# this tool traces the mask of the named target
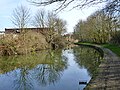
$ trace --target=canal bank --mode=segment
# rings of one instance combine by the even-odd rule
[[[88,85],[85,89],[86,90],[120,90],[120,58],[118,56],[108,49],[103,49],[105,54],[104,53],[104,57],[105,61],[100,64],[99,68],[99,72],[97,76],[96,77],[96,78],[91,79],[90,83]]]
[[[108,49],[106,48],[101,48],[102,47],[92,45],[93,48],[93,46],[99,48],[100,48],[103,50],[104,54],[104,61],[100,63],[102,64],[99,65],[99,71],[97,76],[92,78],[86,87],[85,90],[120,90],[120,58],[114,53]],[[91,45],[86,45],[89,46]]]
[[[16,89],[23,90],[40,90],[38,89],[45,90],[83,90],[86,86],[86,83],[90,82],[91,77],[97,73],[99,64],[100,64],[100,60],[102,59],[101,55],[98,51],[93,48],[82,46],[80,46],[76,45],[76,46],[69,48],[60,49],[54,50],[45,50],[35,53],[25,55],[7,56],[1,56],[0,59],[0,90],[18,90]],[[85,84],[83,83],[81,83],[85,81],[86,82]]]

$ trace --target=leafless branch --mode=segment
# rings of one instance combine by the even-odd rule
[[[12,16],[12,21],[14,25],[20,28],[24,28],[28,23],[30,19],[30,9],[29,9],[26,7],[21,5],[21,6],[18,7],[14,9]]]
[[[59,3],[59,5],[56,9],[55,11],[59,12],[67,7],[72,3],[75,2],[75,4],[72,8],[72,9],[77,8],[83,8],[87,6],[87,7],[97,5],[101,3],[106,3],[107,5],[106,4],[105,9],[109,11],[113,10],[119,12],[120,12],[120,0],[36,0],[38,1],[32,0],[27,0],[30,2],[34,4],[35,5],[40,6],[44,6],[49,5],[55,3]]]

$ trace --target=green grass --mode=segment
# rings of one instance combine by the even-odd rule
[[[107,48],[114,52],[115,53],[119,56],[120,56],[120,46],[109,44],[103,44],[102,46],[105,48]]]
[[[113,52],[119,56],[120,56],[120,46],[112,44],[98,44],[101,46],[105,48],[107,48],[111,50]],[[77,43],[79,44],[88,45],[95,46],[93,45],[98,45],[96,44],[90,43],[84,42],[86,43],[82,42]]]
[[[77,44],[88,45],[95,45],[95,44],[87,42],[77,42],[79,43],[74,43]]]
[[[120,46],[112,44],[98,44],[101,46],[105,48],[107,48],[111,50],[113,52],[119,56],[120,56]],[[91,45],[98,45],[96,44],[88,43],[84,43],[82,44]]]

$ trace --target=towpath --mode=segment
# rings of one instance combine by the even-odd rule
[[[91,79],[91,80],[88,85],[85,89],[86,90],[120,90],[120,58],[118,56],[108,49],[103,49],[105,54],[104,53],[104,58],[105,60],[100,64],[99,68],[99,72],[97,76],[95,78]]]

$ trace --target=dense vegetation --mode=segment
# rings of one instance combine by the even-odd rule
[[[96,1],[97,4],[99,2],[103,3],[101,2],[106,2],[105,8],[104,6],[102,10],[99,10],[94,13],[87,18],[87,20],[83,21],[84,20],[79,20],[79,21],[75,27],[74,30],[74,38],[78,39],[79,41],[86,42],[101,43],[99,44],[103,43],[107,43],[120,44],[120,37],[119,39],[120,35],[120,30],[119,32],[120,28],[120,4],[119,0],[105,0],[101,1],[97,0],[94,1],[94,0],[86,0],[86,2],[87,2],[91,1],[92,2],[85,5],[91,4],[95,4],[95,2]]]
[[[73,4],[73,9],[76,8],[80,8],[92,6],[97,5],[102,3],[106,4],[105,5],[102,10],[99,10],[94,13],[87,18],[87,20],[83,21],[84,20],[79,20],[78,24],[75,26],[74,31],[74,38],[79,40],[80,41],[85,42],[102,43],[107,43],[120,44],[120,38],[119,40],[120,32],[119,34],[120,26],[120,1],[118,0],[87,0],[56,0],[45,0],[41,1],[41,0],[36,1],[32,0],[28,0],[38,6],[44,5],[44,6],[56,3],[58,3],[58,7],[55,9],[58,11],[60,11],[66,8],[71,4]]]
[[[102,10],[97,11],[90,16],[88,17],[86,21],[80,20],[76,26],[75,25],[74,34],[74,38],[79,40],[79,41],[99,43],[109,43],[111,42],[115,44],[120,44],[120,38],[119,40],[120,33],[119,35],[120,25],[120,1],[118,0],[41,0],[43,1],[39,0],[36,1],[32,0],[28,0],[38,6],[44,6],[56,3],[58,3],[57,11],[60,11],[66,8],[71,4],[73,4],[72,7],[73,5],[72,9],[76,8],[80,8],[92,6],[102,4],[104,3],[105,5]]]
[[[64,47],[66,44],[66,42],[62,36],[57,34],[51,38],[49,37],[51,36],[49,32],[49,34],[47,34],[48,32],[44,34],[39,33],[31,31],[27,31],[23,34],[24,33],[21,33],[17,35],[12,34],[4,35],[2,36],[1,34],[0,46],[1,44],[0,49],[0,55],[14,55],[18,54],[16,55],[21,54],[19,55],[23,54],[27,54],[33,52],[42,50],[47,49],[56,49]]]
[[[0,38],[1,38],[0,43],[0,54],[3,55],[7,55],[22,54],[26,54],[31,52],[38,51],[42,49],[53,49],[60,48],[66,45],[66,41],[65,40],[62,36],[66,31],[66,21],[65,21],[60,18],[55,14],[52,12],[47,12],[44,10],[38,10],[36,14],[35,14],[33,18],[30,16],[32,16],[30,12],[31,12],[29,8],[26,7],[21,5],[14,9],[12,16],[12,21],[14,25],[18,28],[20,33],[16,34],[13,33],[9,34],[1,35]],[[40,33],[34,32],[30,30],[25,30],[29,25],[30,24],[36,28],[48,28],[48,31],[44,30],[41,32]]]
[[[86,21],[80,20],[76,26],[75,25],[74,32],[74,38],[78,39],[79,41],[86,42],[101,43],[99,44],[104,43],[109,43],[120,44],[120,33],[119,35],[120,31],[119,32],[120,28],[120,19],[119,14],[117,15],[113,15],[117,13],[115,13],[111,15],[107,14],[108,13],[103,10],[99,10],[101,11],[97,11],[90,16],[88,17]]]
[[[13,11],[12,20],[13,23],[16,27],[21,29],[21,34],[14,37],[14,35],[6,35],[2,37],[0,41],[0,45],[3,46],[0,51],[1,54],[3,55],[22,54],[39,50],[47,48],[54,48],[52,49],[63,47],[65,44],[65,40],[62,36],[66,31],[66,21],[65,21],[58,17],[55,13],[51,12],[47,12],[44,10],[38,10],[36,14],[35,14],[33,18],[32,17],[30,9],[26,7],[21,5],[22,6],[19,6]],[[87,20],[83,21],[84,20],[79,20],[78,24],[75,26],[73,35],[71,36],[75,39],[77,39],[82,42],[89,42],[102,44],[103,43],[111,43],[119,45],[120,43],[120,18],[119,3],[120,5],[119,0],[111,0],[109,3],[109,0],[105,0],[106,4],[106,5],[103,10],[101,10],[97,11],[88,17]],[[38,0],[39,3],[38,3],[34,1],[33,3],[41,5],[47,5],[51,4],[55,2],[63,2],[62,5],[57,9],[62,9],[67,7],[70,3],[74,2],[74,1],[74,0],[70,2],[67,0],[48,0],[44,2]],[[24,33],[24,28],[27,28],[29,24],[37,28],[49,28],[49,31],[46,33],[42,34],[34,33],[26,31]],[[75,2],[79,2],[78,5],[74,5],[81,8],[88,5],[87,6],[105,2],[104,1],[104,0],[101,2],[101,0],[96,1],[96,2],[93,0],[86,0],[86,2],[85,2],[81,0],[80,1],[76,1]],[[63,6],[66,5],[65,7]]]

